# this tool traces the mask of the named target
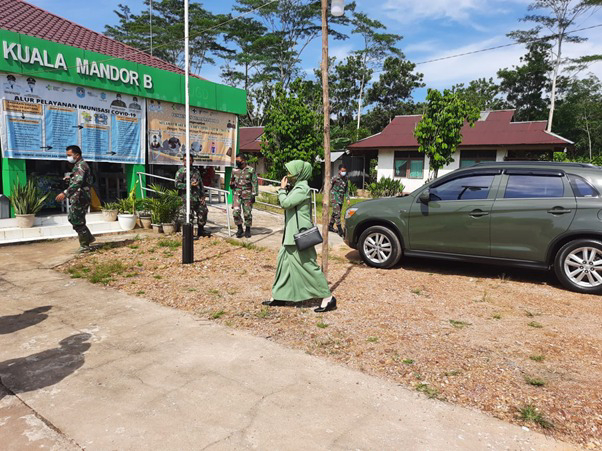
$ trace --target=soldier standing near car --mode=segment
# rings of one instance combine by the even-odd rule
[[[238,229],[236,235],[240,239],[243,235],[243,214],[245,228],[244,235],[247,239],[251,237],[252,214],[252,210],[258,190],[258,180],[255,170],[247,164],[246,159],[243,155],[236,156],[236,169],[232,171],[232,176],[230,184],[233,194],[233,217]]]
[[[90,245],[95,239],[86,224],[86,214],[90,205],[91,198],[90,191],[92,184],[92,175],[91,170],[87,162],[83,160],[81,148],[76,145],[67,146],[66,153],[68,162],[74,164],[72,171],[65,179],[69,184],[66,190],[57,195],[55,199],[57,202],[61,202],[67,198],[69,202],[68,220],[78,235],[80,246],[78,253],[90,251]]]
[[[335,232],[334,225],[336,221],[337,228],[336,232],[341,236],[344,234],[341,223],[341,214],[344,201],[346,196],[349,205],[347,171],[344,165],[340,164],[339,167],[339,171],[338,175],[334,176],[331,181],[331,203],[333,208],[328,229],[333,232]]]
[[[193,166],[194,158],[190,154],[190,204],[191,214],[195,214],[197,221],[197,236],[193,239],[197,240],[202,236],[212,236],[209,232],[204,230],[207,220],[208,209],[205,200],[204,188],[201,175],[198,169]],[[179,168],[175,177],[175,185],[178,190],[183,202],[183,208],[186,209],[187,193],[186,195],[187,186],[186,175],[187,171],[186,164],[186,158],[184,155],[181,159],[183,163],[183,167]]]

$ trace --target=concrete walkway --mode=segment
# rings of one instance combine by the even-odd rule
[[[222,327],[190,315],[55,272],[52,267],[69,259],[77,243],[69,240],[0,248],[0,448],[4,450],[50,449],[129,450],[195,450],[206,449],[325,450],[348,449],[376,450],[531,449],[571,449],[567,445],[477,412],[433,400],[396,385],[232,329]]]

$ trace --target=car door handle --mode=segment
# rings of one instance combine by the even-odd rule
[[[477,209],[470,212],[470,216],[475,218],[485,216],[489,214],[489,212]]]
[[[554,208],[547,211],[547,212],[554,215],[558,215],[570,213],[573,211],[569,209],[565,209],[561,207],[556,207]]]

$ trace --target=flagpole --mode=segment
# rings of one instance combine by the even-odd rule
[[[188,264],[193,263],[194,259],[193,250],[193,227],[190,221],[191,193],[191,184],[190,175],[192,168],[190,158],[190,109],[189,84],[189,0],[184,0],[184,26],[185,66],[185,126],[186,130],[185,134],[186,160],[186,223],[183,228],[182,264]]]

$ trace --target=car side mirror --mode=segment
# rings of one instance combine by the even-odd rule
[[[429,189],[425,189],[419,196],[419,201],[424,204],[428,204],[430,201],[431,200],[430,191]]]

